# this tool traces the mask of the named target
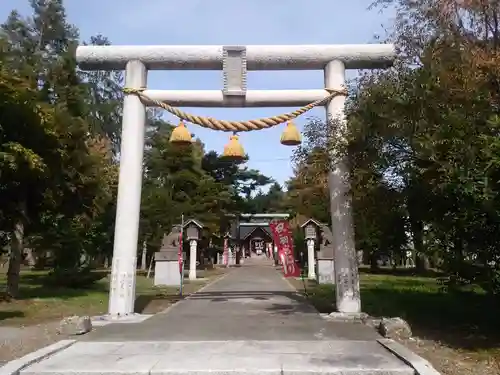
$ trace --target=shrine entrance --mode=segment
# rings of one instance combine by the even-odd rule
[[[396,55],[394,46],[389,44],[369,44],[365,45],[296,45],[227,46],[78,46],[75,57],[82,70],[125,70],[125,94],[123,112],[119,180],[109,307],[109,315],[113,317],[128,316],[134,311],[138,232],[141,195],[146,106],[156,106],[164,109],[187,122],[218,131],[234,132],[223,154],[230,157],[243,157],[244,152],[235,132],[256,131],[289,122],[280,141],[285,145],[296,145],[300,143],[300,134],[291,121],[315,107],[324,106],[326,110],[326,122],[337,121],[341,126],[345,124],[344,107],[347,94],[345,86],[345,69],[379,69],[391,66]],[[329,182],[333,240],[333,256],[335,260],[336,306],[339,313],[360,314],[361,306],[349,191],[349,173],[346,163],[341,160],[332,160]],[[324,88],[308,90],[247,90],[247,74],[249,70],[324,70]],[[148,70],[222,70],[223,90],[147,90]],[[243,121],[227,121],[192,115],[183,111],[178,107],[300,107],[292,112],[267,118]],[[172,133],[172,142],[186,143],[191,142],[191,134],[182,123]]]
[[[232,234],[232,238],[240,252],[241,257],[246,258],[256,256],[264,256],[273,259],[275,246],[272,233],[269,224],[272,219],[287,219],[290,215],[282,213],[257,213],[255,214],[241,214],[234,222]]]

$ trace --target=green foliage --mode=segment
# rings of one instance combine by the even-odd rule
[[[377,275],[363,271],[360,276],[361,295],[364,312],[374,317],[401,317],[409,323],[415,336],[434,339],[452,347],[459,347],[463,349],[497,347],[498,341],[499,324],[496,314],[498,304],[481,291],[473,288],[463,288],[452,293],[443,293],[435,276],[417,276],[400,272],[384,272]],[[306,292],[309,300],[321,313],[329,313],[335,311],[335,287],[330,285],[319,285],[314,282],[309,282],[306,286]],[[303,286],[297,282],[299,288]]]
[[[119,150],[123,92],[123,76],[121,72],[83,72],[76,67],[75,48],[80,43],[77,29],[68,22],[62,0],[30,0],[31,14],[26,17],[13,10],[0,30],[0,228],[2,243],[9,244],[11,255],[8,274],[7,293],[13,297],[19,297],[19,274],[25,245],[32,248],[38,267],[50,266],[52,270],[47,282],[74,288],[86,287],[99,279],[89,270],[96,265],[102,266],[111,257],[118,175],[117,155]],[[179,147],[168,142],[172,126],[161,119],[156,111],[148,111],[149,119],[144,165],[144,180],[140,229],[140,242],[145,241],[150,254],[158,249],[162,236],[184,217],[195,218],[204,224],[208,233],[224,233],[228,228],[228,214],[252,211],[254,192],[272,180],[237,163],[225,161],[214,152],[206,153],[199,140],[188,147]],[[85,44],[110,45],[109,41],[104,35],[97,35]]]
[[[54,273],[67,272],[79,274],[83,258],[97,254],[96,249],[109,252],[112,230],[109,221],[110,202],[115,198],[117,170],[112,157],[110,142],[90,127],[92,115],[107,118],[102,108],[91,108],[92,101],[76,67],[75,48],[78,42],[78,31],[66,21],[65,10],[60,0],[31,1],[32,15],[26,19],[14,10],[1,27],[0,40],[0,157],[1,195],[0,228],[11,241],[10,247],[12,255],[9,265],[7,293],[17,298],[23,246],[34,246],[36,255],[52,254]]]
[[[301,227],[294,227],[293,230],[293,235],[294,253],[295,259],[300,262],[302,269],[307,261],[307,255],[308,257],[306,241],[304,231]]]
[[[280,185],[275,181],[269,188],[266,194],[260,191],[253,197],[249,200],[249,204],[253,207],[248,212],[265,213],[278,213],[286,211],[285,200],[285,193]]]
[[[497,4],[472,0],[467,2],[411,0],[382,0],[375,3],[394,5],[397,10],[395,38],[399,54],[394,69],[365,73],[352,84],[346,112],[348,126],[342,130],[335,118],[326,123],[313,119],[306,126],[304,133],[305,143],[294,153],[295,175],[289,183],[288,203],[302,215],[328,222],[328,172],[331,166],[330,156],[348,158],[351,172],[356,244],[375,269],[379,255],[389,255],[398,262],[409,249],[415,254],[417,268],[440,267],[447,275],[446,285],[450,291],[466,284],[477,284],[490,294],[499,295],[500,241],[498,228],[500,224],[498,135],[500,131],[498,114],[500,71],[500,45],[497,41],[500,29],[496,21],[500,15]]]
[[[87,267],[79,269],[63,269],[58,267],[48,273],[46,277],[42,280],[42,284],[47,287],[69,288],[76,289],[84,289],[93,288],[97,282],[98,282],[108,276],[106,272],[94,272],[91,268]]]

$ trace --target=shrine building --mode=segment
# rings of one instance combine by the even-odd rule
[[[240,214],[232,227],[231,237],[240,243],[240,248],[244,257],[248,257],[264,255],[270,255],[275,249],[271,230],[269,224],[274,219],[288,219],[290,214],[282,213],[258,213],[256,214]]]

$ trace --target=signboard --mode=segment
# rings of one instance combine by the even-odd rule
[[[300,269],[296,263],[294,258],[292,233],[290,229],[288,221],[284,220],[272,220],[269,225],[272,232],[274,241],[278,249],[278,256],[283,266],[283,270],[285,278],[292,277],[300,277]]]
[[[315,225],[311,223],[305,227],[305,235],[306,239],[316,239],[317,237],[317,229]]]
[[[261,255],[264,249],[264,241],[262,240],[256,240],[254,243],[254,247],[257,254],[257,255]]]

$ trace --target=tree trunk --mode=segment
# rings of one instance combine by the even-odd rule
[[[378,257],[378,251],[372,250],[372,252],[370,254],[370,268],[371,272],[376,272],[379,270]]]
[[[24,229],[24,224],[19,220],[14,227],[13,236],[11,242],[11,247],[8,271],[7,274],[7,295],[13,298],[19,297],[19,290],[20,272],[22,260],[23,251]]]
[[[428,257],[425,253],[425,249],[423,237],[423,223],[418,220],[411,220],[410,218],[411,223],[411,227],[415,254],[415,266],[417,271],[420,272],[427,271],[429,268],[429,261]]]
[[[141,261],[141,270],[145,271],[147,268],[147,244],[145,239],[143,242],[142,254]]]

